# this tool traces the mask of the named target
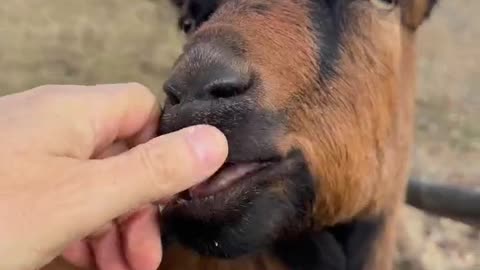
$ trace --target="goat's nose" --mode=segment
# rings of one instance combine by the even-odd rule
[[[165,84],[164,89],[167,95],[173,104],[189,102],[196,100],[205,100],[226,99],[235,97],[248,91],[251,86],[251,74],[244,68],[240,68],[236,65],[216,64],[205,64],[193,63],[193,65],[184,69],[178,69]]]

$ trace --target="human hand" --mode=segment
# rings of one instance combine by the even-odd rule
[[[207,178],[219,168],[226,158],[227,148],[225,137],[215,128],[204,126],[193,127],[153,139],[157,128],[158,110],[154,96],[145,88],[137,84],[122,85],[82,86],[44,86],[25,92],[0,98],[0,148],[2,152],[0,160],[0,269],[29,270],[43,266],[67,248],[64,256],[74,263],[83,266],[94,264],[101,269],[120,269],[124,270],[154,269],[160,261],[161,249],[158,228],[155,222],[156,212],[150,204],[162,198],[167,198]],[[86,251],[86,238],[90,239],[93,255]]]

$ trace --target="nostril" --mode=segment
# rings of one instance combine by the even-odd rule
[[[227,78],[223,79],[217,80],[207,85],[204,90],[208,93],[215,98],[229,98],[240,95],[247,91],[251,86],[250,81],[239,78]]]
[[[227,98],[239,95],[245,91],[244,86],[236,84],[226,83],[220,83],[218,84],[210,85],[207,91],[211,94],[210,95],[216,98]]]
[[[174,87],[170,85],[165,85],[164,89],[165,95],[166,93],[167,98],[171,105],[176,105],[180,103],[181,102],[180,95],[179,95]]]

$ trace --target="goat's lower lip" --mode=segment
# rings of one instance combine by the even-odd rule
[[[220,169],[211,177],[202,183],[195,186],[179,194],[179,197],[187,200],[204,198],[215,194],[233,185],[237,182],[256,173],[271,164],[271,162],[247,162],[243,163],[232,164],[230,163],[226,164]]]

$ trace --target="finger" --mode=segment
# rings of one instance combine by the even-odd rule
[[[69,211],[62,214],[62,221],[67,223],[63,228],[74,228],[78,231],[68,232],[80,238],[86,237],[92,231],[127,212],[162,198],[169,197],[198,183],[212,175],[224,163],[228,150],[227,143],[223,134],[213,127],[203,126],[196,126],[156,138],[145,144],[140,145],[127,152],[107,159],[86,161],[72,174],[74,178],[65,183],[64,193],[56,192],[55,199],[63,205],[69,205]],[[81,228],[76,220],[82,220]]]
[[[225,137],[217,129],[207,126],[199,126],[186,129],[154,139],[123,154],[95,163],[93,173],[108,174],[110,178],[105,183],[110,179],[115,182],[117,189],[124,188],[129,194],[128,199],[143,198],[148,201],[140,201],[142,205],[161,198],[169,197],[198,183],[212,175],[224,162],[228,151]],[[135,185],[127,180],[135,179]],[[150,192],[150,196],[143,197]],[[116,192],[115,196],[121,193]],[[125,179],[125,181],[118,180]]]
[[[140,144],[146,143],[147,142],[158,135],[159,114],[159,109],[157,108],[156,107],[150,117],[151,119],[148,120],[146,125],[142,128],[142,130],[127,140],[129,148],[130,147],[131,148]]]
[[[71,264],[77,267],[82,268],[93,268],[95,265],[93,255],[87,242],[83,241],[77,241],[68,246],[67,248],[62,254],[63,258]]]
[[[47,129],[54,134],[60,134],[58,137],[66,141],[45,145],[51,151],[56,154],[84,159],[89,158],[115,141],[121,139],[134,138],[133,141],[145,141],[147,137],[151,137],[157,125],[159,113],[159,107],[156,99],[152,92],[140,84],[131,83],[123,84],[88,86],[79,86],[53,85],[36,88],[32,91],[36,97],[32,98],[39,109],[35,109],[37,119],[44,119],[43,130]],[[56,116],[57,122],[68,122],[63,124],[51,125],[52,115]],[[71,148],[65,150],[65,145],[70,142]],[[77,144],[71,144],[73,140]],[[74,123],[70,119],[75,119]]]
[[[124,141],[118,141],[109,146],[101,151],[98,152],[94,157],[98,159],[102,159],[114,156],[125,152],[129,150],[129,148],[126,142]]]
[[[151,267],[149,268],[146,266],[151,265],[158,264],[161,257],[161,241],[159,237],[159,232],[157,211],[154,205],[149,205],[131,213],[126,214],[119,218],[118,221],[121,231],[122,246],[125,249],[123,253],[127,255],[125,242],[129,241],[133,243],[130,247],[137,248],[140,246],[148,246],[150,247],[140,252],[145,254],[150,253],[152,259],[147,260],[143,259],[139,256],[134,255],[134,264],[139,265],[139,260],[142,260],[141,269],[157,269]],[[90,268],[95,266],[95,260],[91,249],[86,240],[76,241],[67,247],[62,254],[63,258],[75,266],[82,268]],[[113,229],[115,224],[110,222],[97,230],[93,234],[89,235],[87,239],[98,239]],[[138,236],[142,237],[145,235],[149,236],[147,240],[152,242],[145,245],[141,245],[141,241],[137,240]],[[132,230],[132,225],[134,229]]]
[[[158,220],[158,210],[153,206],[136,213],[120,224],[119,228],[120,228],[123,241],[124,253],[128,263],[132,270],[155,270],[159,267],[162,256],[162,252],[160,230]]]
[[[98,228],[89,235],[88,235],[87,239],[96,239],[106,234],[115,228],[116,226],[115,222],[111,221],[110,221]]]
[[[89,239],[91,246],[95,259],[95,263],[98,270],[131,270],[126,261],[123,253],[121,240],[120,235],[118,228],[115,225],[113,228],[101,236],[94,238]]]

